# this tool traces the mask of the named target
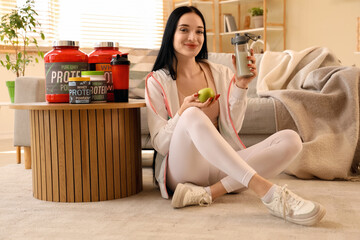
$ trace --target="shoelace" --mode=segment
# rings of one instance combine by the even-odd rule
[[[281,189],[280,201],[283,207],[283,217],[286,222],[286,216],[295,206],[299,205],[302,200],[303,199],[299,199],[299,198],[297,195],[293,194],[287,189],[287,185],[284,185]]]
[[[211,197],[206,193],[205,193],[198,191],[194,191],[194,189],[191,193],[190,197],[190,201],[193,203],[199,204],[201,206],[209,206],[211,202]],[[201,196],[199,200],[199,195]]]
[[[205,194],[200,200],[199,205],[203,207],[205,206],[209,206],[211,202],[211,197],[207,194]]]

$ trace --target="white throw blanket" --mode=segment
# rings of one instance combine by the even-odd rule
[[[279,52],[265,52],[261,62],[257,85],[258,95],[262,97],[271,97],[275,99],[275,106],[277,121],[277,130],[288,129],[294,129],[299,133],[303,141],[303,150],[285,172],[306,179],[316,177],[329,180],[339,178],[348,180],[353,172],[359,173],[360,152],[359,137],[359,88],[360,68],[341,66],[336,57],[326,48],[311,47],[300,52],[289,51]]]

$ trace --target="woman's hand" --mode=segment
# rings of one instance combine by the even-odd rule
[[[220,96],[220,94],[219,94],[214,97],[208,98],[206,102],[201,103],[198,98],[199,94],[197,93],[194,94],[186,97],[185,96],[183,103],[178,111],[178,114],[181,115],[187,108],[192,107],[204,108],[208,107],[216,102]]]
[[[236,60],[236,58],[233,54],[232,58],[232,62],[235,70],[235,84],[240,88],[246,89],[248,88],[248,84],[257,76],[256,60],[255,56],[254,58],[254,52],[252,48],[250,51],[251,54],[252,55],[247,57],[250,62],[251,60],[251,64],[248,64],[248,66],[253,74],[253,76],[249,77],[237,77]]]

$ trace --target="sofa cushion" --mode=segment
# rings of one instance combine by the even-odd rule
[[[270,136],[272,134],[239,134],[239,136],[241,140],[246,147],[249,147],[264,140]]]
[[[142,134],[141,137],[142,149],[153,149],[151,142],[150,134]]]
[[[243,125],[240,131],[240,134],[272,134],[276,132],[275,107],[274,100],[270,98],[248,98],[248,105],[246,111],[244,120]]]
[[[140,109],[141,123],[141,134],[150,134],[147,121],[147,110],[145,107]]]
[[[211,52],[209,53],[208,54],[208,59],[209,61],[217,64],[221,64],[226,66],[229,67],[234,73],[234,68],[232,64],[232,55],[234,54],[228,53],[217,53]]]

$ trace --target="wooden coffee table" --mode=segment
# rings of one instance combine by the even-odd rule
[[[35,198],[43,200],[61,202],[83,202],[108,200],[126,197],[142,191],[141,142],[140,115],[140,108],[145,106],[145,102],[131,102],[127,103],[58,104],[41,103],[13,104],[9,108],[30,110],[31,132],[31,144],[33,187],[33,193]]]

